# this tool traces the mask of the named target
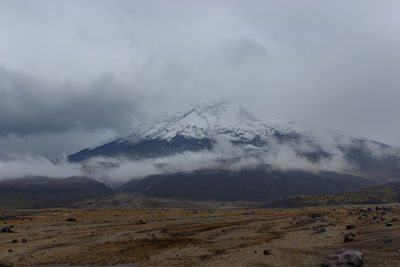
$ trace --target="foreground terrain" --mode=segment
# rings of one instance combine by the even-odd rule
[[[95,210],[71,209],[12,211],[0,212],[0,224],[3,231],[0,235],[0,264],[19,266],[65,264],[80,264],[103,265],[126,264],[143,266],[319,266],[328,255],[343,247],[361,251],[365,256],[365,266],[399,266],[400,249],[400,208],[398,204],[373,206],[352,206],[287,209],[249,209],[226,207],[222,204],[206,208],[199,206],[195,208],[143,209],[125,210]],[[354,241],[344,243],[344,235],[351,232],[356,234]],[[348,224],[353,224],[355,228],[346,230]]]

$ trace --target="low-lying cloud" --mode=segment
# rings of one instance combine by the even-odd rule
[[[56,178],[62,178],[74,176],[78,176],[82,175],[82,169],[80,165],[76,164],[70,164],[65,160],[61,160],[56,164],[41,156],[25,155],[20,155],[7,153],[0,158],[0,181],[18,178],[28,177],[35,176],[42,176]]]
[[[343,172],[351,170],[354,166],[348,162],[340,147],[353,145],[345,138],[324,137],[315,138],[318,142],[323,140],[324,144],[320,143],[311,143],[304,141],[284,144],[273,138],[268,139],[268,144],[263,148],[254,149],[255,147],[233,145],[232,143],[224,138],[217,138],[212,151],[204,150],[195,152],[189,151],[168,156],[135,160],[127,157],[117,157],[113,158],[103,157],[94,157],[82,163],[70,163],[65,158],[54,162],[40,156],[20,155],[5,153],[0,161],[0,181],[10,179],[31,176],[44,176],[58,178],[74,176],[86,176],[97,180],[111,186],[115,186],[133,179],[140,179],[149,175],[183,172],[190,172],[200,169],[226,169],[234,171],[246,168],[257,168],[276,169],[284,171],[293,170],[303,170],[317,173],[322,171]],[[373,157],[381,157],[399,155],[397,151],[387,149],[374,143],[365,146],[366,153],[374,151]],[[313,158],[307,157],[306,153],[312,153],[318,151],[326,152],[328,156]]]

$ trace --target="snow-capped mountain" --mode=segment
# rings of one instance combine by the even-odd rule
[[[236,100],[225,100],[217,102],[200,105],[186,111],[159,119],[149,126],[138,127],[136,131],[130,135],[109,140],[100,144],[80,151],[68,157],[69,161],[80,162],[97,156],[106,157],[122,157],[134,160],[153,158],[161,158],[188,152],[210,151],[214,152],[220,143],[234,147],[222,152],[218,151],[218,156],[209,158],[210,163],[204,163],[204,157],[197,157],[202,159],[202,167],[215,168],[217,162],[224,162],[225,166],[231,159],[248,158],[257,158],[256,164],[286,170],[301,169],[309,171],[337,171],[349,173],[367,172],[373,176],[381,175],[381,171],[375,172],[383,166],[389,167],[385,172],[385,177],[392,177],[398,175],[399,151],[383,144],[366,139],[358,138],[323,130],[307,125],[295,123],[277,114],[271,113],[261,120],[242,103]],[[172,159],[165,164],[173,164],[176,160]],[[395,173],[386,173],[393,169]]]
[[[237,100],[225,100],[216,103],[199,105],[185,113],[172,116],[159,120],[153,125],[127,137],[121,139],[121,142],[128,141],[132,143],[136,143],[144,139],[159,139],[170,140],[177,136],[196,139],[211,138],[219,135],[223,135],[234,140],[253,140],[256,136],[271,135],[277,132],[282,134],[293,133],[301,134],[302,129],[288,120],[276,114],[270,114],[267,122],[263,121],[250,112],[242,103]]]
[[[133,133],[127,136],[113,139],[83,150],[73,155],[69,156],[69,160],[74,161],[81,161],[94,156],[126,156],[136,158],[164,156],[187,150],[194,151],[205,149],[211,149],[216,140],[223,138],[235,144],[249,144],[254,145],[259,148],[262,140],[266,140],[270,137],[300,136],[305,134],[307,127],[298,125],[283,117],[271,112],[266,120],[262,120],[249,111],[239,100],[225,100],[208,104],[199,105],[185,112],[176,114],[159,119],[149,126],[141,126]]]
[[[71,162],[84,162],[90,176],[96,175],[105,176],[111,171],[111,176],[129,173],[125,184],[113,185],[118,191],[159,197],[233,200],[269,200],[299,194],[332,193],[361,188],[370,185],[398,179],[400,172],[400,150],[367,139],[334,133],[307,125],[295,123],[274,113],[269,113],[262,119],[256,116],[241,102],[234,100],[225,100],[197,106],[181,113],[159,119],[149,126],[138,127],[136,131],[130,135],[113,139],[83,150],[68,157]]]

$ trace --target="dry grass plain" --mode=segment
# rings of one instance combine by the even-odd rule
[[[319,266],[328,255],[343,247],[359,250],[365,255],[365,266],[400,266],[400,209],[398,205],[385,205],[386,209],[377,211],[375,206],[352,206],[287,209],[242,209],[215,207],[211,209],[199,208],[112,210],[61,209],[49,210],[19,211],[0,212],[0,228],[12,226],[13,233],[0,233],[0,265],[22,266],[66,264],[77,265],[101,265],[134,264],[138,266]],[[355,241],[346,243],[342,240],[347,232],[356,232]],[[346,230],[347,224],[354,224],[356,229]],[[264,255],[265,248],[271,250],[271,255]],[[77,222],[67,222],[66,218],[75,218]],[[392,226],[386,226],[387,222],[392,222]]]

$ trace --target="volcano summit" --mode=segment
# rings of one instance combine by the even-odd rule
[[[304,128],[298,126],[286,119],[276,114],[271,114],[266,122],[261,120],[251,113],[243,104],[236,100],[226,100],[206,105],[200,105],[184,113],[180,113],[157,120],[149,127],[142,126],[129,136],[117,138],[109,142],[89,148],[83,150],[68,157],[70,161],[81,161],[94,156],[125,156],[134,158],[153,157],[164,156],[186,151],[198,151],[204,149],[211,150],[214,144],[219,140],[225,140],[237,145],[251,145],[258,148],[263,148],[263,143],[269,138],[274,137],[287,138],[291,139],[302,136]]]
[[[80,151],[68,157],[70,162],[81,162],[88,166],[94,161],[99,160],[103,163],[113,163],[99,165],[105,172],[120,168],[119,160],[142,163],[151,163],[155,169],[146,175],[132,171],[130,181],[118,187],[118,191],[162,197],[231,200],[265,200],[306,193],[333,193],[360,188],[374,184],[395,181],[400,173],[399,150],[371,140],[336,133],[307,125],[299,124],[273,113],[268,114],[267,119],[260,119],[240,102],[235,100],[226,100],[197,106],[185,112],[159,119],[150,126],[139,127],[134,133]]]

